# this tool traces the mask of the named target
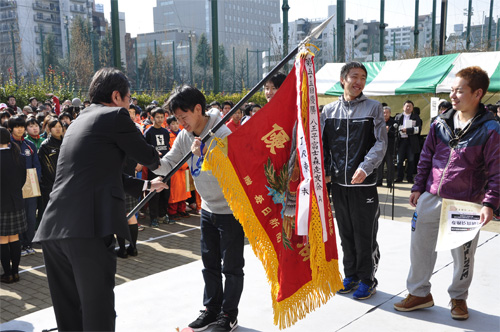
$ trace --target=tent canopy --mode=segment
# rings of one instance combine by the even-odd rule
[[[363,62],[368,72],[367,82],[363,93],[368,96],[388,96],[430,93],[449,93],[451,85],[458,71],[469,66],[479,66],[488,73],[490,80],[489,92],[500,92],[500,51],[495,52],[464,53],[404,60],[377,62]],[[319,95],[339,96],[344,93],[340,85],[340,72],[344,63],[329,63],[322,67],[316,74],[317,87]]]

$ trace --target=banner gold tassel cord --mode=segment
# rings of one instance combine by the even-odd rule
[[[230,206],[236,219],[241,223],[253,251],[263,265],[269,283],[271,287],[274,315],[274,323],[281,329],[291,326],[311,312],[315,310],[328,301],[338,289],[342,288],[340,273],[338,269],[338,261],[334,260],[327,262],[324,253],[321,225],[317,208],[313,210],[313,216],[311,224],[311,250],[318,258],[311,262],[311,266],[318,266],[312,269],[313,279],[290,297],[280,302],[276,301],[280,287],[278,279],[278,259],[272,243],[264,229],[262,228],[242,185],[227,155],[227,138],[219,141],[214,149],[209,148],[202,167],[202,171],[210,171],[218,179],[223,190],[224,195]],[[318,246],[312,243],[320,243]]]

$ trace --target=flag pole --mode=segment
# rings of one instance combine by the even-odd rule
[[[210,132],[201,139],[204,144],[220,127],[225,124],[238,109],[246,102],[275,74],[298,53],[299,49],[309,43],[313,39],[318,38],[324,29],[333,18],[335,16],[331,16],[321,24],[318,26],[303,40],[283,59],[258,83],[209,131]],[[192,155],[192,152],[188,152],[181,160],[163,179],[165,183],[187,162]],[[127,216],[127,220],[136,214],[156,193],[156,191],[149,192]]]

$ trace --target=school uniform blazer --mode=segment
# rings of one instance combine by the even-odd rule
[[[126,175],[122,173],[124,161],[127,155],[142,164],[156,170],[159,164],[159,156],[154,147],[147,144],[131,119],[126,109],[117,107],[108,107],[98,104],[94,104],[82,111],[78,117],[68,128],[61,147],[53,190],[50,195],[50,199],[35,237],[33,241],[43,241],[70,238],[84,238],[103,237],[114,233],[125,238],[130,238],[126,217],[124,194],[124,189],[132,195],[139,196],[144,182]]]
[[[15,160],[11,149],[2,149],[0,152],[0,160],[1,164],[0,169],[0,212],[14,212],[26,208],[22,194],[22,189],[26,181],[26,162],[24,157],[19,154],[17,160]]]

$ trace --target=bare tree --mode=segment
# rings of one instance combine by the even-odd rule
[[[91,33],[90,25],[77,15],[72,23],[71,30],[70,53],[70,64],[69,71],[71,79],[77,87],[88,87],[89,84],[94,72],[93,64],[91,54],[91,50],[90,31]]]

